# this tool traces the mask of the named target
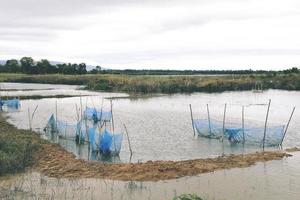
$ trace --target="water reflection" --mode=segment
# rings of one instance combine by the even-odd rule
[[[272,161],[261,163],[251,167],[239,169],[223,170],[192,177],[187,177],[173,180],[153,182],[119,181],[96,179],[59,179],[47,177],[35,172],[31,172],[4,180],[0,178],[1,197],[15,199],[30,199],[34,198],[39,199],[104,199],[108,200],[119,199],[146,199],[163,200],[172,199],[175,195],[179,195],[183,193],[195,193],[207,200],[217,200],[230,199],[241,200],[264,199],[280,200],[285,199],[294,200],[298,200],[300,195],[300,153],[295,153],[293,157],[286,158],[282,160]]]
[[[286,123],[288,119],[293,106],[300,107],[300,92],[275,90],[270,90],[263,93],[242,92],[206,93],[197,93],[189,95],[181,94],[162,96],[132,101],[128,99],[117,99],[113,100],[113,109],[116,132],[124,132],[123,124],[127,125],[133,151],[132,162],[144,162],[148,160],[182,160],[198,158],[214,157],[223,154],[250,152],[261,150],[256,146],[245,145],[244,147],[240,144],[232,146],[226,140],[224,144],[218,140],[214,140],[198,137],[194,137],[191,125],[191,121],[188,104],[192,103],[195,118],[207,117],[206,104],[209,103],[211,118],[222,119],[225,101],[227,104],[226,122],[231,123],[241,123],[241,107],[247,105],[252,105],[245,108],[245,124],[250,123],[254,123],[260,126],[264,126],[266,112],[268,99],[272,99],[272,103],[269,116],[269,125],[281,123]],[[34,130],[42,130],[47,122],[50,115],[55,112],[55,103],[58,102],[58,118],[72,123],[76,123],[76,113],[75,104],[80,105],[80,97],[71,97],[73,98],[29,100],[23,100],[20,112],[14,113],[8,113],[9,121],[20,128],[28,128],[27,117],[27,109],[34,110],[35,106],[39,105],[33,124]],[[298,123],[300,116],[300,109],[296,110],[294,116],[289,128],[286,139],[284,143],[284,148],[298,146],[300,145],[300,123]],[[72,152],[80,158],[91,160],[87,145],[82,146],[79,150],[74,141],[66,141],[62,140],[58,142],[69,151]],[[102,98],[106,97],[107,93],[98,93],[98,96],[94,96],[82,97],[83,104],[92,107],[101,107]],[[128,146],[126,135],[124,136],[120,158],[122,162],[128,162],[130,157],[130,152]],[[104,100],[104,107],[109,108],[109,100]]]

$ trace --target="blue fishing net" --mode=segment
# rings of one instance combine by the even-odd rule
[[[241,124],[225,123],[224,132],[224,138],[227,138],[230,142],[237,143],[246,142],[244,143],[255,145],[260,145],[263,143],[264,131],[264,127],[257,127],[253,126],[245,125],[244,130]],[[218,139],[223,137],[223,122],[212,119],[211,118],[210,122],[206,119],[194,119],[193,122],[195,128],[199,136]],[[280,145],[283,137],[284,131],[285,126],[267,126],[266,133],[265,142],[265,146],[276,146]]]
[[[121,134],[113,134],[109,132],[106,128],[99,138],[99,145],[100,151],[102,154],[109,155],[117,155],[120,153],[123,137],[123,135]]]
[[[99,139],[100,139],[99,141],[100,147],[99,145],[100,151],[101,153],[106,154],[110,154],[110,148],[112,144],[113,137],[111,133],[109,133],[106,129],[102,134]]]
[[[96,130],[95,127],[93,127],[89,129],[89,139],[90,145],[92,150],[94,151],[98,150],[98,145],[97,140],[99,137],[99,135],[98,135]]]
[[[101,121],[105,121],[107,122],[111,120],[112,116],[112,115],[111,111],[98,110],[94,108],[91,108],[87,107],[84,112],[84,115],[86,119],[93,120],[96,122]]]
[[[47,132],[57,133],[58,135],[59,136],[65,138],[74,138],[77,136],[79,136],[83,142],[84,141],[85,141],[87,134],[86,125],[81,121],[74,125],[75,124],[70,124],[70,123],[66,121],[56,120],[54,114],[52,114],[49,119],[46,125],[44,130]]]
[[[117,155],[120,153],[123,139],[123,134],[111,134],[106,128],[101,134],[96,123],[90,128],[86,123],[88,122],[83,120],[78,122],[76,125],[70,124],[67,122],[56,120],[54,114],[52,114],[49,119],[47,124],[44,130],[47,132],[57,133],[60,137],[67,138],[75,138],[82,141],[86,141],[89,140],[91,147],[93,151],[99,150],[101,154],[108,155]],[[87,138],[88,135],[88,140]]]
[[[1,107],[4,106],[6,106],[10,108],[19,109],[20,105],[20,100],[18,99],[11,99],[9,100],[0,100],[0,103]]]

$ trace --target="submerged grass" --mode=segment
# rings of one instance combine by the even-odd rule
[[[93,90],[135,93],[180,93],[203,92],[221,92],[225,91],[248,90],[253,89],[256,84],[262,85],[262,89],[275,89],[296,90],[300,90],[300,73],[291,73],[289,74],[242,75],[210,76],[148,76],[146,75],[140,76],[103,74],[71,75],[61,75],[57,74],[47,75],[34,75],[12,74],[0,74],[0,81],[13,82],[36,83],[63,84],[70,84],[85,85],[87,89]]]

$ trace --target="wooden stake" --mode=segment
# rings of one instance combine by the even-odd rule
[[[265,144],[266,132],[267,128],[267,124],[269,113],[270,106],[271,102],[271,99],[269,99],[268,107],[266,117],[264,129],[263,145],[263,150],[264,152]]]
[[[116,146],[115,141],[114,128],[114,120],[113,115],[113,111],[112,107],[113,109],[112,100],[110,100],[111,105],[111,109],[112,121],[112,132],[114,137],[113,141],[114,140],[115,151],[116,153]]]
[[[33,121],[35,114],[36,110],[38,109],[38,105],[37,105],[34,110],[34,111],[31,116],[31,130],[32,128]]]
[[[80,104],[81,108],[79,109],[81,109],[81,113],[80,126],[79,140],[78,140],[80,145],[81,142],[81,138],[82,132],[81,126],[82,128],[81,123],[81,122],[83,118],[83,113],[82,98],[80,93]]]
[[[245,143],[245,137],[244,124],[244,106],[242,106],[242,127],[243,139],[243,143]]]
[[[58,125],[57,127],[58,123],[57,125],[58,115],[58,111],[57,100],[55,106],[55,111],[56,115],[55,113],[56,117],[55,115],[56,121],[55,119],[56,123],[56,132],[58,132]]]
[[[123,124],[124,126],[127,137],[128,141],[129,148],[131,156],[132,156],[133,152],[132,151],[130,140],[127,128],[125,124]]]
[[[194,122],[193,117],[192,107],[190,103],[189,105],[190,109],[191,118],[193,130],[194,137],[196,135],[195,132]]]
[[[224,140],[225,130],[225,124],[226,114],[227,104],[225,103],[224,109],[223,122],[223,127],[222,138],[222,142]]]
[[[114,134],[114,122],[113,113],[113,109],[112,100],[110,100],[111,105],[111,109],[112,121],[112,131]]]
[[[281,146],[283,142],[287,132],[289,125],[294,113],[296,107],[294,107],[291,114],[285,129],[284,134],[282,138],[281,144],[280,144]]]
[[[209,106],[207,103],[207,111],[208,117],[209,129],[210,135],[211,133],[211,124],[210,117]]]
[[[28,118],[29,126],[29,130],[32,130],[31,126],[30,113],[30,109],[28,107]]]

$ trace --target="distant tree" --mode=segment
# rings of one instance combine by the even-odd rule
[[[30,57],[23,57],[23,59],[22,57],[20,61],[21,63],[21,69],[23,73],[31,74],[34,73],[35,70],[33,70],[34,62],[34,60]]]
[[[78,65],[77,73],[80,74],[86,74],[87,72],[86,68],[86,64],[84,63],[82,63]]]
[[[62,64],[57,67],[59,67],[59,71],[61,71],[61,73],[66,74],[75,74],[76,70],[77,67],[78,69],[78,65],[77,64],[73,64],[69,63],[67,64]]]
[[[292,67],[294,68],[291,68],[290,72],[291,70],[291,73],[299,73],[299,69],[296,67]]]
[[[97,74],[101,72],[102,68],[100,66],[96,66],[95,68],[90,71],[90,73],[95,74]]]
[[[41,59],[43,60],[37,62],[38,73],[41,74],[43,74],[50,73],[48,74],[55,73],[57,72],[56,67],[56,66],[51,65],[49,61],[45,59]]]
[[[21,68],[17,60],[15,59],[9,59],[11,60],[7,60],[5,65],[4,67],[6,68],[6,72],[9,72],[16,73],[21,71]]]
[[[6,72],[5,71],[5,66],[1,64],[0,65],[0,73]]]

